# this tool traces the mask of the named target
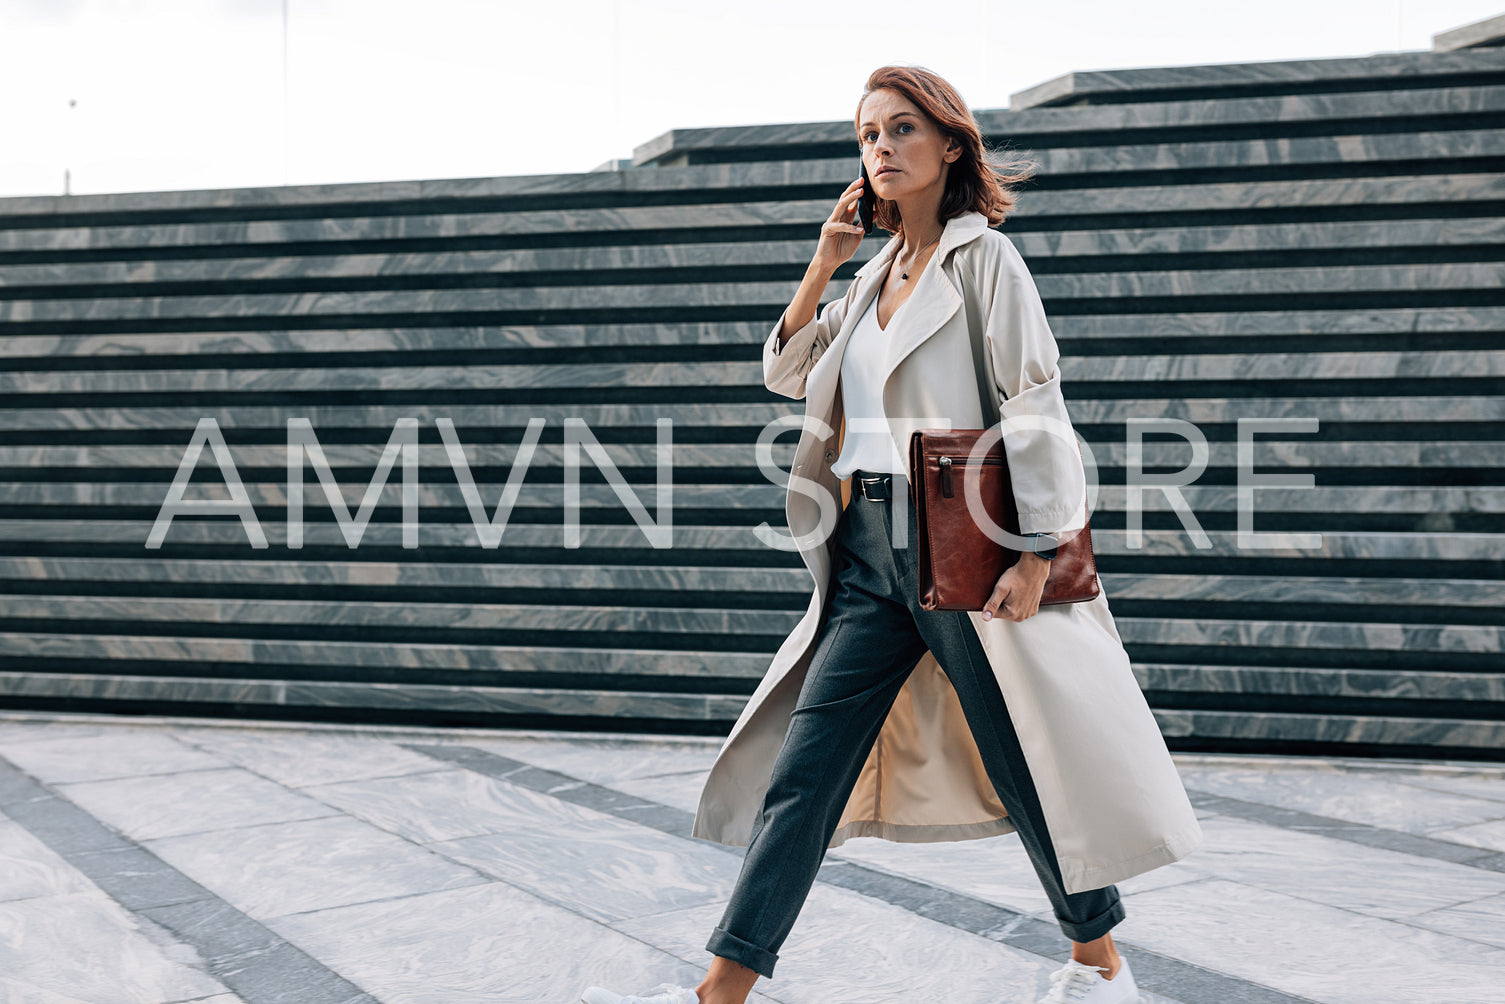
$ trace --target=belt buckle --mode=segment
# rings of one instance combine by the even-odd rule
[[[875,476],[871,478],[860,478],[861,492],[863,498],[870,501],[885,501],[891,497],[891,493],[874,496],[868,493],[869,485],[886,487],[885,482],[892,476]]]

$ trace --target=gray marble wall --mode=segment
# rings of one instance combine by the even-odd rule
[[[673,131],[638,148],[630,166],[565,175],[0,200],[0,706],[719,730],[725,730],[807,604],[807,575],[793,555],[764,545],[754,528],[783,525],[783,494],[757,468],[758,430],[803,408],[764,389],[758,349],[803,276],[820,222],[858,164],[848,122]],[[1056,335],[1073,422],[1094,451],[1104,485],[1092,522],[1105,591],[1166,735],[1175,747],[1499,757],[1505,746],[1505,462],[1505,217],[1505,50],[1471,49],[1324,60],[1067,74],[978,117],[988,134],[1041,165],[1004,230],[1029,262]],[[658,420],[674,421],[673,548],[655,548],[615,489],[585,460],[580,548],[565,548],[564,421],[582,418],[653,519]],[[1206,438],[1208,465],[1183,491],[1186,513],[1149,491],[1139,533],[1127,520],[1130,424],[1158,417]],[[1240,419],[1305,419],[1306,431],[1261,433],[1251,455],[1259,474],[1309,475],[1314,486],[1256,489],[1254,530],[1289,536],[1275,548],[1244,547],[1238,533]],[[287,427],[305,418],[341,490],[341,529],[313,466],[305,465],[303,546],[288,534]],[[474,521],[492,518],[531,420],[542,432],[499,547],[484,547]],[[182,497],[242,501],[153,530],[193,442],[204,448]],[[1183,436],[1149,435],[1143,452],[1150,471],[1179,471],[1193,456]],[[405,533],[402,436],[419,445]],[[837,298],[883,235],[865,244],[826,292]],[[390,439],[387,482],[361,509]],[[772,454],[787,469],[793,444],[784,436]]]

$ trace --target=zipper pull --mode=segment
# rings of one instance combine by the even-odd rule
[[[946,498],[953,498],[952,467],[952,458],[948,456],[941,456],[939,460],[941,475],[941,488],[942,496]]]

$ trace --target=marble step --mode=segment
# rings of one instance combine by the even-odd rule
[[[1402,532],[1402,527],[1439,532],[1457,532],[1457,517],[1493,517],[1505,510],[1505,492],[1497,487],[1318,486],[1309,488],[1257,488],[1255,514],[1275,513],[1323,516],[1324,533],[1380,533],[1381,528],[1362,529],[1362,516],[1395,525],[1395,516],[1416,516],[1414,523],[1401,523],[1389,532]],[[674,533],[695,532],[693,538],[677,538],[712,546],[716,536],[703,536],[704,518],[720,518],[728,533],[739,534],[785,508],[785,490],[778,484],[698,484],[675,482],[672,511],[694,513],[694,522],[677,521]],[[167,494],[160,484],[150,490],[141,485],[103,485],[80,480],[71,486],[0,481],[0,505],[63,505],[160,507]],[[0,540],[36,542],[85,541],[101,543],[144,540],[153,525],[151,521],[123,519],[112,513],[86,519],[47,517],[0,519]],[[508,521],[509,543],[540,547],[538,533],[557,534],[563,519],[552,514],[562,505],[562,481],[543,484],[525,481],[517,500],[519,516]],[[1178,490],[1198,518],[1238,512],[1237,484],[1193,485]],[[1097,534],[1128,530],[1119,514],[1128,514],[1128,490],[1120,485],[1102,485],[1091,507]],[[260,518],[273,523],[286,519],[285,484],[251,481],[244,487]],[[421,520],[424,509],[467,507],[463,492],[440,475],[421,480],[417,498]],[[622,511],[622,499],[594,483],[581,484],[582,524],[590,525],[599,511]],[[174,543],[217,543],[228,539],[209,522],[186,519],[173,524]],[[1178,510],[1166,492],[1146,488],[1137,504],[1143,513],[1163,514]],[[476,487],[488,518],[493,518],[504,486],[483,478]],[[433,515],[422,524],[445,534],[465,528],[465,521],[448,512]],[[654,486],[643,483],[632,488],[640,501],[654,502]],[[391,510],[402,504],[391,486],[383,503]],[[728,544],[745,545],[745,537],[727,538]],[[373,523],[373,532],[379,531],[388,521]],[[363,487],[358,476],[347,488]]]
[[[1100,582],[1113,603],[1163,601],[1177,603],[1192,601],[1208,604],[1280,603],[1311,616],[1326,606],[1354,607],[1367,605],[1404,607],[1419,617],[1436,617],[1430,607],[1491,610],[1505,606],[1505,579],[1461,579],[1385,578],[1342,575],[1315,575],[1303,576],[1153,573],[1120,573],[1099,571]]]
[[[97,664],[100,672],[122,673],[129,663],[144,675],[172,670],[171,676],[195,675],[275,681],[316,680],[346,675],[372,686],[430,680],[443,676],[464,680],[464,687],[519,676],[552,678],[561,689],[571,682],[613,680],[623,691],[645,689],[625,685],[631,678],[656,679],[655,692],[738,691],[745,696],[766,671],[780,638],[770,638],[766,652],[735,651],[721,638],[706,636],[704,649],[599,647],[572,645],[523,645],[373,641],[369,642],[250,637],[0,631],[0,657],[42,677],[46,666],[56,664],[64,674],[81,663]],[[785,614],[785,634],[798,618]]]
[[[557,596],[603,591],[636,595],[663,593],[676,598],[675,606],[693,599],[699,607],[720,593],[763,594],[782,609],[803,610],[810,596],[811,582],[803,565],[776,568],[719,564],[692,565],[463,563],[317,560],[248,560],[228,563],[218,559],[0,556],[0,581],[63,582],[76,591],[80,584],[128,588],[132,595],[144,595],[163,585],[194,584],[205,595],[247,587],[262,591],[311,584],[377,599],[413,591],[440,600],[459,590],[474,599],[480,590],[547,591]],[[1178,604],[1194,601],[1205,605],[1267,603],[1288,604],[1311,617],[1326,607],[1396,606],[1415,613],[1415,619],[1443,617],[1440,607],[1453,611],[1493,611],[1505,607],[1505,579],[1203,574],[1099,571],[1099,578],[1116,608],[1124,602]],[[9,531],[25,529],[8,520],[0,528]]]
[[[287,328],[304,323],[296,317],[278,324],[250,318],[231,331],[168,331],[182,322],[166,322],[163,331],[113,331],[95,334],[20,334],[0,337],[0,358],[12,374],[80,368],[74,360],[99,361],[91,369],[118,369],[135,362],[138,369],[204,369],[234,365],[239,357],[263,370],[310,367],[309,355],[339,354],[343,367],[362,367],[371,353],[391,365],[391,357],[412,357],[401,369],[456,364],[422,355],[445,354],[471,359],[471,364],[509,364],[509,358],[526,358],[534,368],[572,362],[606,350],[636,363],[687,363],[717,356],[723,364],[755,363],[770,326],[756,321],[647,321],[640,324],[508,324],[483,340],[485,328],[383,327]],[[1100,366],[1083,360],[1149,358],[1263,357],[1338,352],[1343,357],[1412,358],[1413,352],[1478,351],[1492,340],[1502,312],[1492,307],[1391,307],[1336,316],[1334,312],[1250,312],[1120,315],[1063,313],[1050,325],[1065,363]],[[189,356],[176,366],[140,366],[138,359]],[[89,327],[141,327],[142,321],[120,326],[95,320]],[[1355,406],[1373,406],[1373,400],[1359,399]],[[0,408],[0,420],[12,413]]]
[[[118,707],[121,701],[161,703],[163,713],[183,713],[174,706],[191,702],[234,703],[238,714],[270,707],[300,709],[364,709],[392,713],[443,712],[453,716],[522,716],[551,718],[588,717],[621,724],[635,720],[731,723],[746,703],[746,696],[513,687],[455,686],[413,683],[399,684],[305,680],[287,681],[206,677],[143,676],[73,673],[54,674],[0,672],[0,707],[10,698],[51,698]]]
[[[791,241],[746,241],[746,229],[725,227],[725,241],[695,229],[698,240],[673,240],[674,232],[657,229],[666,223],[661,208],[621,210],[621,216],[642,221],[643,243],[629,246],[592,244],[590,234],[581,233],[576,246],[413,252],[382,251],[289,257],[270,245],[262,256],[115,261],[76,260],[38,264],[6,264],[0,257],[0,296],[13,300],[43,290],[50,298],[73,287],[88,287],[95,296],[113,290],[151,292],[161,283],[260,283],[279,280],[297,282],[302,289],[361,280],[395,281],[394,276],[427,277],[489,276],[499,284],[538,275],[552,283],[559,273],[638,272],[655,284],[676,270],[771,264],[782,258]],[[1054,261],[1068,259],[1072,270],[1098,275],[1124,271],[1127,264],[1144,273],[1151,256],[1189,256],[1363,251],[1367,256],[1380,248],[1463,248],[1505,242],[1505,217],[1480,216],[1472,218],[1247,223],[1230,226],[1146,226],[1010,233],[1010,239],[1039,274],[1067,271]],[[403,237],[411,240],[424,222],[452,236],[457,226],[454,216],[406,219]],[[481,214],[464,220],[471,233],[493,220],[499,226],[520,214]],[[853,269],[881,250],[881,241],[865,241],[850,261]],[[687,207],[675,221],[677,231],[694,225],[701,207]],[[367,221],[377,227],[391,218]]]
[[[1315,432],[1260,429],[1250,444],[1253,466],[1320,467],[1505,467],[1505,442],[1488,440],[1468,441],[1363,440],[1331,441],[1313,439]],[[84,481],[92,468],[108,470],[114,478],[130,470],[175,470],[183,460],[185,445],[0,446],[0,467],[35,471],[40,479],[53,480],[55,468],[76,469]],[[702,491],[716,487],[677,482],[679,477],[713,477],[722,470],[739,474],[758,467],[757,445],[743,442],[705,443],[674,443],[672,457],[676,494],[681,488]],[[1143,466],[1184,466],[1191,461],[1192,444],[1179,436],[1167,442],[1158,431],[1149,431],[1139,446]],[[565,472],[565,446],[539,442],[528,464],[528,471],[543,483],[532,490],[557,494]],[[362,471],[373,467],[381,459],[386,444],[330,443],[319,448],[331,468]],[[236,445],[230,450],[238,468],[277,470],[276,480],[285,484],[287,445]],[[605,455],[618,467],[652,474],[659,460],[657,443],[601,443]],[[511,469],[520,450],[513,444],[465,443],[465,457],[472,470],[481,466]],[[419,449],[420,480],[453,480],[453,464],[441,444],[432,441]],[[1088,441],[1092,464],[1116,471],[1129,467],[1130,443]],[[1237,467],[1239,442],[1216,440],[1206,443],[1206,462],[1209,467]],[[793,459],[794,444],[781,444],[770,453],[773,462],[786,471]],[[1481,371],[1498,364],[1505,373],[1505,351],[1477,361]],[[1472,489],[1481,495],[1505,492],[1505,486]],[[0,393],[4,393],[5,377],[0,374]],[[651,489],[651,485],[634,484],[637,490]],[[742,488],[727,486],[728,495]]]
[[[191,702],[235,705],[241,715],[259,708],[308,713],[320,709],[358,709],[404,715],[403,721],[421,720],[422,712],[454,715],[524,717],[533,722],[555,718],[568,728],[591,718],[618,731],[632,723],[716,723],[716,732],[725,732],[747,701],[743,696],[407,684],[383,685],[326,681],[277,681],[194,677],[24,673],[0,672],[0,704],[15,698],[69,699],[72,707],[117,706],[122,702],[151,702],[162,713],[180,713]],[[1505,745],[1505,723],[1482,720],[1391,716],[1204,710],[1154,707],[1154,717],[1173,749],[1207,747],[1229,739],[1290,752],[1292,743],[1357,744],[1372,747],[1433,747],[1496,756]]]
[[[1413,63],[1421,71],[1403,81],[1369,72],[1350,77],[1351,86],[1317,93],[1301,93],[1310,81],[1284,80],[1291,88],[1278,87],[1260,95],[1257,85],[1181,94],[1156,88],[1118,94],[1119,101],[1053,106],[1037,102],[1000,109],[978,109],[973,112],[983,135],[995,138],[1027,137],[1032,144],[1048,144],[1052,139],[1075,134],[1132,133],[1172,127],[1208,133],[1259,123],[1268,124],[1276,136],[1284,126],[1332,122],[1335,130],[1362,132],[1365,121],[1399,117],[1436,121],[1471,112],[1487,113],[1500,107],[1499,89],[1505,82],[1505,63],[1498,55],[1476,54],[1460,57],[1470,68],[1471,80],[1448,79],[1446,71],[1430,70],[1431,62]],[[679,129],[659,135],[635,148],[632,166],[675,164],[691,154],[701,164],[780,154],[803,147],[827,147],[856,140],[851,120]],[[1164,68],[1139,72],[1169,74],[1184,68]]]
[[[1505,73],[1505,53],[1498,49],[1474,49],[1454,52],[1411,52],[1381,53],[1353,58],[1320,58],[1069,72],[1010,95],[1009,110],[1014,111],[1069,103],[1073,111],[1103,103],[1117,107],[1132,102],[1137,103],[1169,93],[1220,103],[1251,92],[1294,94],[1313,91],[1324,97],[1336,83],[1355,88],[1368,85],[1391,92],[1434,86],[1431,78],[1456,74]]]
[[[246,366],[232,369],[217,361],[200,369],[188,361],[176,368],[112,366],[96,370],[14,369],[0,374],[0,393],[15,401],[29,394],[196,393],[228,391],[248,396],[258,393],[356,390],[417,391],[427,390],[504,389],[557,394],[562,404],[574,393],[596,389],[743,387],[763,391],[763,366],[757,361],[605,362],[584,358],[574,363],[471,363],[362,366],[357,364],[266,367],[264,358],[244,352]],[[1182,381],[1186,383],[1273,380],[1289,383],[1334,379],[1407,381],[1429,379],[1497,377],[1505,373],[1505,350],[1486,349],[1393,351],[1378,349],[1371,351],[1309,352],[1064,356],[1058,366],[1067,385]],[[1079,389],[1077,396],[1089,395],[1095,388]]]
[[[1261,125],[1267,137],[1289,143],[1289,137],[1306,138],[1326,124],[1334,135],[1361,135],[1371,131],[1389,131],[1397,120],[1422,122],[1445,128],[1450,118],[1466,116],[1464,128],[1477,128],[1477,122],[1505,108],[1505,68],[1485,60],[1477,79],[1468,82],[1416,79],[1407,87],[1396,87],[1394,81],[1374,79],[1372,85],[1315,94],[1285,91],[1277,94],[1146,94],[1139,100],[1054,107],[1040,105],[974,112],[983,135],[1030,151],[1117,136],[1127,151],[1138,135],[1150,136],[1170,130],[1194,143],[1201,136],[1246,135],[1250,126]],[[674,167],[693,159],[698,164],[796,156],[801,147],[821,152],[857,141],[851,120],[727,128],[675,129],[634,148],[632,166]]]
[[[669,408],[697,398],[714,399],[722,389],[766,396],[761,362],[640,362],[582,361],[577,363],[404,365],[360,366],[356,360],[347,365],[266,367],[265,360],[245,353],[245,368],[227,368],[217,363],[198,368],[189,361],[177,368],[40,369],[0,371],[0,393],[14,406],[33,396],[189,395],[230,393],[250,404],[260,395],[305,394],[313,401],[320,395],[375,393],[442,396],[457,393],[527,395],[539,404],[569,404],[609,392],[627,402],[649,396]],[[1505,349],[1420,349],[1414,352],[1374,351],[1254,354],[1063,356],[1057,366],[1071,402],[1130,396],[1137,402],[1143,385],[1181,385],[1183,398],[1210,397],[1227,400],[1236,389],[1257,387],[1256,380],[1296,389],[1308,384],[1320,393],[1335,383],[1344,390],[1402,397],[1420,381],[1434,395],[1456,380],[1458,394],[1499,395],[1494,386],[1505,372]],[[670,415],[661,409],[655,422]]]
[[[1486,532],[1505,508],[1505,491],[1497,487],[1448,487],[1326,486],[1307,488],[1255,488],[1256,527],[1270,529],[1264,518],[1278,513],[1285,528],[1298,516],[1323,534],[1356,535],[1412,532]],[[88,518],[40,513],[0,520],[0,541],[121,543],[145,540],[155,521],[121,518],[120,507],[159,510],[167,496],[166,488],[79,479],[68,486],[39,480],[26,483],[0,481],[0,504],[14,507],[87,506],[108,510]],[[681,470],[670,505],[660,512],[652,484],[634,485],[631,490],[656,523],[675,515],[672,528],[677,546],[748,547],[747,530],[766,521],[784,526],[785,492],[776,484],[688,484]],[[508,546],[548,546],[547,536],[559,542],[563,481],[539,482],[525,482],[507,522]],[[469,505],[464,492],[436,471],[420,482],[416,502],[425,540],[452,546],[469,535]],[[1230,483],[1178,489],[1195,520],[1225,531],[1239,509],[1238,485]],[[1128,531],[1129,491],[1120,485],[1106,485],[1090,500],[1095,535]],[[585,482],[581,487],[581,524],[598,540],[604,539],[594,526],[606,515],[627,512],[616,491]],[[244,489],[261,522],[277,525],[288,518],[284,483],[250,481]],[[173,544],[219,544],[244,538],[222,532],[219,521],[180,516],[173,522]],[[1166,530],[1164,515],[1181,511],[1170,492],[1146,487],[1134,506],[1149,520],[1141,525],[1151,532]],[[370,526],[371,540],[389,542],[391,517],[402,505],[395,479],[378,499],[385,509]],[[483,479],[476,489],[487,521],[494,519],[504,486]],[[304,513],[314,533],[329,520],[326,497],[317,492]],[[362,477],[339,472],[346,492],[365,489]],[[1176,518],[1189,531],[1193,523]]]
[[[1322,530],[1278,530],[1261,526],[1256,518],[1256,543],[1246,546],[1236,531],[1202,527],[1200,539],[1193,539],[1188,529],[1145,528],[1131,541],[1127,529],[1093,526],[1093,553],[1147,558],[1166,556],[1234,561],[1300,558],[1316,564],[1323,559],[1460,561],[1490,563],[1505,560],[1505,534],[1466,531]],[[0,485],[0,505],[130,505],[159,508],[163,498],[162,485],[50,484]],[[16,520],[22,531],[7,538],[39,542],[50,532],[54,541],[140,547],[148,538],[154,521],[102,519],[76,521]],[[744,524],[714,526],[683,524],[670,527],[669,545],[682,551],[704,550],[708,560],[725,560],[724,551],[748,551],[763,559],[770,547],[751,518]],[[164,543],[174,547],[230,547],[247,559],[256,556],[239,521],[217,516],[209,520],[178,517]],[[350,548],[352,540],[368,548],[404,549],[401,523],[371,521],[358,535],[347,538],[338,526],[322,517],[304,526],[304,547]],[[579,538],[581,547],[608,553],[614,549],[632,552],[655,549],[643,528],[634,523],[594,524],[582,518]],[[509,521],[501,543],[517,548],[554,549],[563,546],[563,522],[533,523]],[[473,522],[421,521],[420,546],[472,549],[480,546]],[[285,542],[285,514],[280,508],[257,520],[273,555],[280,555]],[[582,496],[592,495],[585,503],[620,512],[623,504],[609,487],[582,485]],[[788,540],[787,527],[771,526],[776,539]],[[777,489],[769,508],[782,507],[783,493]]]
[[[328,674],[358,674],[362,679],[344,681],[378,688],[411,685],[484,688],[510,677],[555,680],[556,689],[598,688],[616,678],[663,682],[646,688],[655,693],[711,692],[725,695],[729,684],[743,696],[767,669],[769,653],[744,653],[725,647],[710,651],[569,648],[532,646],[396,643],[307,642],[299,640],[0,632],[0,653],[27,669],[16,676],[70,677],[84,664],[99,662],[99,673],[137,678],[180,666],[188,673],[172,672],[166,678],[179,679],[213,665],[213,677],[262,684],[320,682],[320,667]],[[1493,703],[1505,700],[1505,675],[1499,672],[1417,668],[1251,666],[1200,661],[1193,663],[1135,662],[1135,674],[1141,688],[1158,693],[1221,695],[1232,701],[1248,696],[1336,697],[1421,702],[1439,701]],[[475,677],[475,682],[456,683],[455,674]],[[622,693],[641,693],[645,688],[636,684]],[[287,666],[290,674],[278,674],[278,666]],[[1125,636],[1130,647],[1142,642]],[[127,664],[138,672],[125,674]],[[55,662],[60,670],[46,671]]]
[[[1159,698],[1163,693],[1221,693],[1226,695],[1297,696],[1393,700],[1399,703],[1423,701],[1488,702],[1505,706],[1505,672],[1402,671],[1397,670],[1274,666],[1218,666],[1135,661],[1133,668],[1139,687]]]
[[[15,372],[56,367],[55,359],[99,359],[99,369],[142,357],[213,355],[217,364],[239,355],[258,355],[264,363],[277,356],[292,362],[310,353],[338,353],[351,365],[359,365],[365,353],[486,353],[489,360],[510,352],[570,354],[586,347],[634,350],[642,356],[675,357],[734,346],[755,360],[770,326],[756,321],[667,321],[637,324],[522,324],[498,328],[416,327],[322,328],[302,330],[268,327],[255,331],[118,332],[105,335],[0,335],[0,358]],[[1051,328],[1063,352],[1062,362],[1110,354],[1125,339],[1146,346],[1216,353],[1222,341],[1236,340],[1249,355],[1323,351],[1325,343],[1366,344],[1374,351],[1392,351],[1395,344],[1488,336],[1505,326],[1505,308],[1481,307],[1394,307],[1353,311],[1268,311],[1113,314],[1061,314],[1051,320]],[[717,425],[718,412],[706,412],[700,421]],[[0,423],[17,413],[0,407]],[[1374,401],[1360,398],[1351,407],[1374,406]],[[75,409],[70,414],[87,417],[88,412]]]
[[[1345,487],[1253,487],[1253,519],[1256,530],[1304,530],[1356,541],[1379,535],[1418,532],[1488,534],[1505,508],[1505,490],[1498,487],[1403,488],[1360,485]],[[687,484],[682,468],[661,507],[653,483],[629,484],[626,498],[599,484],[593,468],[582,477],[579,525],[596,546],[641,546],[648,538],[614,541],[611,526],[663,526],[677,547],[767,548],[749,532],[766,522],[783,534],[786,496],[780,484]],[[0,504],[14,511],[0,522],[0,541],[138,544],[149,536],[169,494],[164,480],[134,484],[84,472],[63,483],[35,471],[28,482],[0,481]],[[1237,469],[1214,466],[1196,476],[1215,476],[1220,484],[1177,489],[1144,488],[1131,507],[1128,488],[1108,484],[1089,497],[1095,543],[1103,554],[1108,534],[1128,532],[1127,519],[1138,510],[1145,531],[1232,532],[1240,507]],[[455,483],[452,471],[425,472],[417,490],[415,519],[425,544],[446,547],[474,545],[476,524],[495,521],[504,485],[483,478],[473,497]],[[567,523],[559,511],[567,485],[556,473],[533,468],[505,521],[508,547],[554,547]],[[179,513],[173,521],[170,544],[244,544],[244,530],[219,513]],[[247,500],[265,530],[280,526],[290,518],[281,471],[260,482],[242,470]],[[393,526],[402,511],[401,478],[389,478],[363,537],[370,546],[392,546]],[[304,522],[309,545],[326,543],[334,512],[311,469],[306,467]],[[370,474],[336,467],[346,514],[358,512]],[[1438,480],[1490,469],[1476,464],[1411,470],[1418,480]],[[1296,472],[1331,480],[1346,468],[1275,462]],[[187,502],[224,498],[221,486],[187,491]],[[1162,463],[1178,470],[1188,459],[1171,454]],[[1120,469],[1098,464],[1098,475],[1118,477]],[[1359,467],[1354,480],[1363,482],[1374,468]],[[65,506],[67,513],[47,513],[46,508]],[[1144,467],[1153,475],[1161,460]],[[1260,460],[1262,476],[1272,461]]]
[[[200,220],[177,222],[73,222],[78,216],[38,217],[34,228],[5,217],[7,199],[0,199],[0,231],[0,262],[7,253],[48,252],[64,262],[98,260],[116,249],[129,254],[139,270],[142,251],[228,245],[251,257],[295,242],[305,254],[320,242],[337,242],[344,258],[351,243],[401,240],[452,241],[484,239],[512,247],[511,253],[548,250],[534,246],[546,240],[560,252],[604,246],[646,255],[687,229],[699,240],[724,230],[732,245],[746,242],[768,227],[802,227],[811,230],[810,247],[830,209],[830,198],[806,198],[811,186],[826,185],[838,194],[853,174],[849,159],[826,159],[806,162],[683,168],[627,174],[632,183],[608,213],[599,208],[499,211],[478,197],[446,203],[444,212],[405,213],[390,205],[371,203],[371,215],[232,222]],[[1256,226],[1347,225],[1332,241],[1360,226],[1413,225],[1449,229],[1453,223],[1434,220],[1435,206],[1481,204],[1478,215],[1457,220],[1465,236],[1472,219],[1488,219],[1505,181],[1499,172],[1420,174],[1399,171],[1393,176],[1361,176],[1341,180],[1261,177],[1182,184],[1063,187],[1032,191],[1002,228],[1009,236],[1030,234],[1053,217],[1093,216],[1090,226],[1079,221],[1068,230],[1087,233],[1077,244],[1094,244],[1091,234],[1105,233],[1128,254],[1136,241],[1216,250],[1225,240],[1240,248],[1238,231]],[[1127,169],[1114,158],[1119,147],[1036,153],[1043,167],[1108,175]],[[1420,141],[1390,152],[1407,161],[1448,155],[1483,156],[1456,136],[1431,134],[1432,148]],[[1325,211],[1377,206],[1414,207],[1411,219],[1367,222],[1322,218]],[[659,189],[692,189],[698,200],[684,205],[632,205],[632,189],[663,198]],[[1277,215],[1261,223],[1261,208],[1304,209],[1312,219],[1293,224]],[[886,236],[879,231],[852,256],[851,271],[882,247]],[[1295,156],[1290,152],[1246,145],[1250,156],[1268,167],[1270,159]],[[742,201],[747,189],[789,189],[792,197]],[[579,176],[559,175],[560,195],[573,194]],[[1193,213],[1237,213],[1234,219],[1198,221]],[[1178,163],[1182,148],[1160,150],[1163,163]],[[1047,254],[1052,245],[1020,247],[1026,255]],[[131,196],[70,196],[80,202],[95,198],[127,198]],[[1403,135],[1383,138],[1390,147],[1408,138]],[[1157,213],[1175,213],[1169,226]],[[1167,237],[1186,228],[1185,238]],[[423,261],[436,251],[417,252]],[[1061,228],[1054,224],[1046,242]],[[707,202],[707,191],[721,195]]]
[[[1505,15],[1496,15],[1471,22],[1432,35],[1432,52],[1444,53],[1462,50],[1473,51],[1486,51],[1505,42]]]
[[[610,604],[447,602],[406,599],[401,601],[163,597],[77,596],[0,593],[0,620],[47,624],[62,629],[74,622],[132,623],[144,633],[190,624],[200,629],[263,634],[314,627],[331,635],[379,629],[389,632],[441,631],[454,640],[476,632],[498,633],[563,632],[580,635],[660,635],[666,638],[785,637],[804,611],[701,607],[632,606],[619,600]],[[1296,648],[1310,654],[1331,650],[1400,653],[1450,654],[1466,657],[1505,652],[1505,625],[1299,620],[1295,616],[1301,607],[1293,603],[1285,616],[1260,619],[1116,616],[1117,627],[1126,644],[1227,647],[1232,658],[1255,649]]]
[[[0,408],[0,431],[35,434],[58,431],[77,433],[171,430],[186,444],[201,418],[211,418],[223,429],[253,429],[282,435],[290,417],[308,418],[316,431],[358,429],[384,439],[401,418],[410,417],[431,429],[441,416],[453,420],[463,442],[468,428],[504,429],[519,435],[532,419],[542,419],[551,440],[566,418],[578,418],[591,427],[608,426],[652,430],[659,418],[668,417],[704,428],[757,429],[801,407],[777,398],[765,402],[547,403],[522,404],[450,402],[443,405],[425,403],[333,405],[315,402],[304,405],[250,403],[232,406],[210,401],[190,408],[171,404],[29,408]],[[1457,425],[1456,435],[1479,423],[1491,427],[1505,419],[1505,395],[1320,396],[1174,397],[1147,396],[1128,399],[1079,399],[1067,393],[1074,425],[1113,426],[1116,435],[1130,419],[1169,415],[1204,426],[1217,425],[1235,429],[1238,419],[1252,416],[1316,418],[1321,423],[1383,423],[1404,426]],[[1450,439],[1444,429],[1421,429],[1424,439]]]
[[[1400,747],[1410,750],[1425,748],[1466,751],[1498,760],[1505,749],[1505,723],[1463,719],[1435,719],[1364,715],[1302,714],[1155,708],[1154,714],[1172,749],[1189,748],[1180,740],[1201,739],[1202,748],[1217,748],[1221,740],[1255,741],[1286,752],[1298,752],[1297,743],[1345,744],[1379,748]]]
[[[171,326],[221,317],[235,330],[254,329],[297,317],[304,326],[315,318],[349,326],[355,317],[380,321],[390,315],[473,315],[479,323],[502,323],[511,318],[537,323],[541,314],[557,321],[668,322],[698,313],[700,321],[719,316],[741,320],[751,313],[776,319],[792,295],[797,282],[708,282],[690,283],[517,287],[486,289],[369,289],[319,294],[243,292],[239,294],[23,300],[0,300],[0,321],[14,326],[11,333],[46,332],[62,322],[91,324],[93,331],[124,324]],[[1180,299],[1197,310],[1208,309],[1202,300],[1215,299],[1231,311],[1247,306],[1262,307],[1297,296],[1305,307],[1329,297],[1353,310],[1352,298],[1372,297],[1380,307],[1393,297],[1457,298],[1476,290],[1498,290],[1500,266],[1484,262],[1429,265],[1205,270],[1087,275],[1037,275],[1033,280],[1048,311],[1085,312],[1093,306],[1131,314],[1140,301],[1161,312]],[[789,261],[810,250],[802,244],[790,244]],[[838,290],[828,286],[833,298],[845,294],[846,282]]]
[[[1463,660],[1487,655],[1494,666],[1505,665],[1499,657],[1505,650],[1505,625],[1467,625],[1411,623],[1304,621],[1295,619],[1300,607],[1294,604],[1284,617],[1266,619],[1145,617],[1115,616],[1115,621],[1125,645],[1211,647],[1228,651],[1227,661],[1237,664],[1240,658],[1256,650],[1296,649],[1315,660],[1332,651],[1358,651],[1375,660],[1394,657],[1402,661],[1410,654],[1451,655]]]

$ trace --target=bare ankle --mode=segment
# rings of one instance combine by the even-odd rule
[[[703,984],[695,989],[700,1004],[745,1004],[750,993],[750,989],[743,990],[736,987],[730,987],[723,985],[710,985]]]
[[[695,990],[701,1004],[744,1004],[759,976],[757,972],[732,960],[716,956],[705,978]]]
[[[1106,934],[1100,938],[1088,943],[1073,942],[1072,958],[1085,965],[1101,967],[1108,972],[1098,974],[1104,979],[1111,980],[1116,976],[1121,966],[1121,958],[1113,942],[1110,934]]]

